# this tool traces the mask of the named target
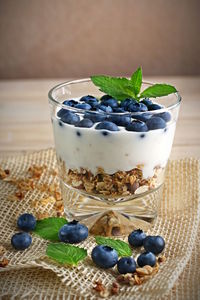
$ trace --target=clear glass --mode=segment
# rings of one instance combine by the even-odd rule
[[[162,109],[146,112],[151,116],[164,117],[166,121],[166,128],[151,130],[144,132],[127,131],[124,127],[119,126],[119,131],[96,130],[97,121],[92,128],[82,128],[62,122],[60,116],[67,111],[73,112],[81,118],[88,114],[94,118],[97,114],[104,119],[115,117],[129,117],[133,119],[140,119],[144,112],[109,113],[89,111],[68,106],[62,102],[73,99],[77,100],[86,95],[92,95],[99,98],[104,94],[88,79],[83,79],[60,84],[49,91],[49,99],[54,136],[64,208],[68,219],[80,220],[88,226],[93,234],[120,235],[130,231],[129,227],[147,228],[157,215],[159,201],[162,196],[162,187],[164,180],[164,174],[172,146],[181,98],[178,93],[151,100],[156,103],[162,105]],[[152,84],[143,82],[142,90]]]

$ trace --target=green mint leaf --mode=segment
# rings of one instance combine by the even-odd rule
[[[169,95],[169,94],[177,92],[176,88],[173,86],[166,84],[157,84],[153,85],[144,90],[140,95],[140,98],[150,97],[153,98],[165,96]]]
[[[79,246],[74,246],[69,244],[59,243],[52,243],[48,245],[46,251],[46,255],[50,258],[62,264],[73,265],[77,266],[76,265],[87,256],[87,250],[83,248],[77,247]]]
[[[49,217],[51,218],[47,218],[40,220],[37,221],[35,229],[32,231],[36,234],[45,239],[53,241],[59,241],[58,232],[60,228],[64,225],[68,223],[66,219],[65,218],[55,217]]]
[[[135,95],[136,97],[139,93],[141,88],[142,82],[142,70],[140,66],[132,75],[131,77],[131,81],[133,85],[134,93],[135,91]]]
[[[135,96],[134,90],[130,80],[129,80],[126,78],[120,78],[108,76],[100,75],[98,76],[91,76],[91,79],[94,84],[100,88],[100,92],[101,91],[111,96],[116,99],[121,101],[126,99],[127,98],[134,98]]]
[[[97,244],[100,245],[105,245],[110,247],[116,250],[117,251],[119,256],[130,256],[132,255],[132,251],[127,243],[118,239],[114,240],[116,239],[107,238],[100,236],[96,236],[95,239]]]

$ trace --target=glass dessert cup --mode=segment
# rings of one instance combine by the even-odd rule
[[[159,202],[162,198],[162,189],[165,171],[172,147],[181,99],[178,93],[155,99],[155,103],[161,105],[162,109],[147,111],[146,113],[140,112],[107,113],[102,111],[86,110],[69,106],[69,99],[79,101],[82,96],[91,95],[99,99],[103,94],[88,78],[64,83],[57,86],[50,90],[49,99],[59,173],[62,194],[66,216],[70,220],[76,219],[87,225],[91,233],[105,235],[123,235],[135,228],[147,229],[157,215]],[[127,117],[132,120],[142,120],[146,122],[149,118],[158,117],[165,120],[165,127],[149,129],[145,132],[128,131],[119,120],[126,121]],[[77,123],[64,120],[65,112],[71,112],[80,120],[88,118],[94,122],[91,128],[77,127]],[[119,131],[112,131],[104,129],[99,130],[95,129],[98,123],[104,120],[116,121]],[[143,82],[142,89],[152,84]]]

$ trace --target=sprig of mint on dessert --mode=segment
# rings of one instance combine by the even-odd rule
[[[150,86],[141,92],[142,80],[142,69],[140,66],[132,75],[130,79],[123,77],[115,77],[100,75],[91,76],[91,79],[94,84],[100,88],[100,91],[105,93],[118,100],[118,101],[122,101],[128,98],[132,98],[138,101],[139,103],[140,99],[149,98],[153,98],[165,96],[177,92],[176,88],[173,86],[165,83],[161,84],[154,84]]]

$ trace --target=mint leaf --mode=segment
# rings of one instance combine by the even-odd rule
[[[119,256],[130,256],[132,255],[132,251],[127,243],[118,239],[114,240],[114,239],[102,237],[100,236],[96,236],[95,239],[97,244],[100,245],[105,245],[110,247],[116,250],[117,251]]]
[[[62,264],[73,265],[77,265],[79,261],[83,260],[87,255],[87,250],[84,249],[77,246],[74,246],[69,244],[59,243],[52,243],[48,245],[46,251],[46,255],[50,258]]]
[[[98,76],[91,76],[91,79],[94,84],[100,88],[100,92],[101,91],[107,94],[118,100],[124,100],[127,98],[134,98],[135,96],[134,90],[132,85],[131,81],[126,78],[120,78],[108,76],[100,75]]]
[[[142,70],[140,66],[132,75],[131,77],[131,81],[133,85],[134,93],[135,91],[135,97],[136,95],[136,98],[139,93],[141,88],[142,82]]]
[[[170,94],[173,93],[177,92],[176,88],[173,86],[166,84],[157,84],[153,85],[144,90],[140,95],[140,98],[149,97],[153,98],[165,96]]]
[[[58,232],[60,228],[64,225],[68,223],[66,219],[65,218],[55,217],[49,217],[51,218],[47,218],[40,220],[37,221],[35,229],[32,231],[36,234],[45,239],[53,241],[59,241]]]

